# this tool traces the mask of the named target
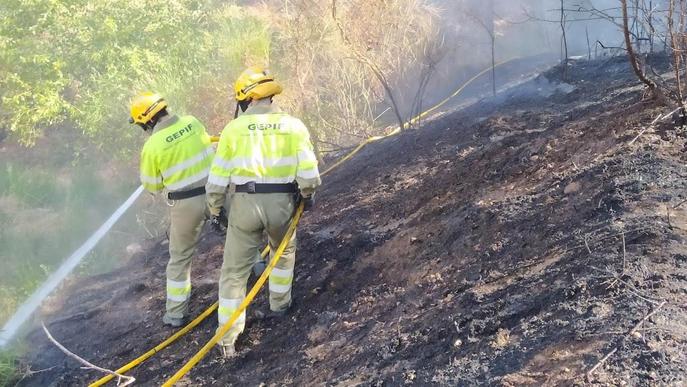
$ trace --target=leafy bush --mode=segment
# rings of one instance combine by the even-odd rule
[[[87,135],[90,140],[109,153],[130,154],[136,147],[130,146],[140,135],[131,129],[127,121],[127,104],[132,95],[148,88],[163,93],[175,108],[204,107],[198,114],[209,120],[228,102],[214,97],[200,101],[195,94],[198,85],[211,86],[213,95],[228,94],[228,82],[247,61],[266,61],[270,47],[270,35],[263,22],[242,8],[221,2],[151,0],[143,2],[124,0],[93,1],[87,0],[4,0],[0,6],[0,89],[3,107],[0,112],[14,138],[27,145],[33,144],[50,129],[66,124],[77,124],[74,129]]]
[[[0,386],[8,386],[15,382],[17,378],[17,358],[15,354],[10,351],[0,350]]]
[[[260,5],[238,5],[232,1],[168,0],[2,0],[0,8],[0,133],[9,133],[9,140],[34,147],[32,153],[14,152],[8,158],[0,153],[0,258],[5,268],[0,274],[0,323],[67,256],[88,237],[131,191],[137,180],[131,173],[119,178],[105,177],[117,162],[119,170],[135,171],[135,157],[145,136],[128,124],[128,100],[139,91],[152,90],[163,93],[173,110],[196,115],[216,134],[233,116],[234,108],[232,81],[246,65],[268,64],[285,85],[285,93],[278,99],[288,110],[303,118],[310,128],[317,147],[334,147],[374,134],[374,124],[383,109],[384,89],[368,65],[354,58],[356,52],[364,52],[376,61],[374,68],[379,68],[394,89],[413,67],[421,68],[434,33],[433,15],[422,0],[400,0],[375,4],[358,0],[340,2],[339,16],[346,28],[345,35],[333,23],[329,2],[298,0],[293,2],[267,1]],[[100,270],[117,265],[117,254],[125,248],[126,238],[112,237],[88,258],[88,267]],[[164,231],[161,221],[145,235],[161,235]],[[135,213],[127,215],[129,225],[140,222]]]
[[[0,323],[6,320],[16,308],[75,248],[79,246],[126,197],[137,183],[131,155],[137,154],[144,136],[128,124],[127,102],[137,92],[149,89],[165,94],[173,110],[193,114],[222,128],[232,113],[230,83],[247,63],[266,63],[271,47],[271,33],[263,19],[248,10],[223,1],[161,0],[134,2],[127,0],[4,0],[0,5],[0,133],[9,132],[11,140],[27,145],[40,144],[30,152],[13,152],[0,158],[0,258],[5,268],[0,275]],[[89,270],[116,267],[128,239],[116,234],[107,240],[87,258]],[[129,231],[136,229],[137,213],[124,219]],[[112,165],[114,159],[123,160],[132,173],[118,173],[123,165]]]
[[[43,169],[15,163],[7,163],[0,171],[0,225],[0,256],[4,269],[0,275],[0,323],[5,321],[21,301],[43,282],[56,266],[89,236],[127,195],[133,185],[112,184],[98,175],[98,171],[82,166],[69,170],[74,174],[70,177],[62,176],[55,169],[49,172]]]

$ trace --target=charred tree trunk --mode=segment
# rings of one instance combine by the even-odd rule
[[[491,41],[491,47],[492,77],[492,87],[493,95],[496,96],[496,87],[495,70],[496,66],[495,55],[495,45],[496,35],[494,25],[494,4],[493,0],[489,0],[489,20],[488,25],[489,33]]]
[[[637,44],[637,51],[641,56],[642,50],[642,43],[641,24],[639,20],[639,0],[634,0],[634,10],[633,23]]]
[[[649,31],[649,37],[650,53],[653,54],[654,52],[654,41],[655,29],[653,19],[653,1],[649,1],[649,13],[648,17]]]
[[[679,65],[682,69],[682,80],[683,84],[680,85],[684,91],[684,82],[687,81],[687,67],[685,67],[685,63],[687,63],[687,53],[685,53],[685,47],[687,47],[687,35],[685,34],[686,24],[685,18],[687,13],[685,2],[685,0],[679,0],[679,8],[678,12],[679,18],[679,23],[678,32],[676,38],[676,44],[673,48],[673,54],[678,56],[679,60],[678,61]]]
[[[671,42],[671,46],[673,63],[674,70],[676,78],[676,86],[677,98],[679,99],[679,103],[682,104],[683,100],[684,100],[682,91],[681,80],[681,73],[680,68],[681,56],[677,40],[675,36],[674,27],[674,0],[669,0],[669,8],[667,20],[668,24],[669,33],[669,37]]]
[[[357,49],[346,33],[343,25],[337,16],[336,0],[332,0],[331,13],[333,19],[340,33],[342,39],[350,49],[356,59],[361,63],[365,65],[370,69],[382,86],[386,93],[390,101],[391,106],[398,122],[400,130],[404,130],[405,124],[403,118],[389,82],[386,77],[383,70],[379,66],[379,65]]]
[[[588,50],[588,60],[591,60],[591,49],[589,37],[588,29],[589,28],[585,27],[585,31],[587,44]]]
[[[627,53],[632,69],[641,82],[643,82],[650,90],[654,98],[657,98],[665,102],[665,97],[658,89],[656,83],[649,79],[644,73],[641,68],[632,44],[628,17],[627,0],[620,0],[621,4],[623,23],[623,30]]]
[[[562,49],[563,47],[562,54],[563,58],[562,62],[563,66],[563,77],[564,81],[567,77],[568,59],[568,48],[566,32],[566,24],[565,15],[564,0],[560,0],[560,24],[562,32]]]
[[[493,96],[496,96],[496,87],[495,70],[496,66],[495,57],[495,39],[492,34],[491,47],[491,51],[492,71],[492,86]]]

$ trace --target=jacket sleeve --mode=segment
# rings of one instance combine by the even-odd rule
[[[200,133],[201,140],[203,144],[206,148],[206,150],[210,156],[210,157],[214,158],[216,146],[217,145],[212,142],[212,138],[207,131],[206,127],[197,118],[193,117],[194,122],[198,125]]]
[[[321,179],[318,168],[318,162],[313,150],[313,146],[311,142],[308,130],[300,120],[297,120],[297,129],[295,132],[295,140],[297,159],[297,165],[296,180],[302,195],[309,196],[314,193],[315,189],[321,185]]]
[[[212,144],[211,138],[212,137],[208,134],[207,129],[204,124],[197,119],[198,118],[193,117],[193,119],[201,129],[201,135],[203,143],[208,146]]]
[[[209,210],[212,215],[218,215],[225,202],[227,188],[230,182],[231,172],[231,160],[233,151],[230,147],[230,142],[227,134],[229,131],[227,127],[222,132],[213,161],[206,186],[206,196]]]
[[[156,193],[161,192],[164,187],[162,176],[157,164],[155,156],[148,147],[144,146],[141,153],[140,170],[140,179],[143,186],[146,190],[152,193]]]

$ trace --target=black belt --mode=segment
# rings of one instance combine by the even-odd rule
[[[234,188],[236,193],[256,193],[260,194],[275,193],[295,193],[298,191],[296,183],[276,184],[265,184],[250,182],[242,185],[238,185]]]
[[[173,200],[181,200],[190,198],[202,195],[206,193],[204,185],[196,188],[185,191],[171,192],[168,193],[168,199]]]

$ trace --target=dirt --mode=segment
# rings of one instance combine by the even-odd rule
[[[598,62],[572,62],[564,83],[557,68],[526,84],[426,123],[424,127],[372,145],[325,179],[315,210],[307,213],[300,228],[293,308],[284,318],[261,317],[268,310],[264,291],[249,311],[246,331],[239,339],[236,358],[222,359],[216,349],[184,379],[184,385],[659,385],[685,385],[687,375],[687,204],[674,208],[686,197],[685,132],[666,122],[629,143],[657,115],[668,110],[647,99],[623,57]],[[93,277],[70,285],[44,315],[54,336],[74,352],[103,367],[116,368],[161,341],[173,332],[160,323],[164,305],[164,268],[167,258],[165,241],[152,241],[126,267],[112,274]],[[22,385],[80,386],[101,376],[62,356],[37,329],[27,337],[33,348],[24,360],[34,369],[57,367],[24,379]],[[216,321],[213,317],[177,343],[132,372],[141,385],[160,385],[215,333]],[[217,271],[221,263],[222,240],[207,232],[194,265],[193,315],[215,300]],[[588,379],[586,373],[612,350],[617,349]],[[629,335],[631,329],[665,300],[665,304]],[[537,85],[555,84],[554,92],[537,93]]]

